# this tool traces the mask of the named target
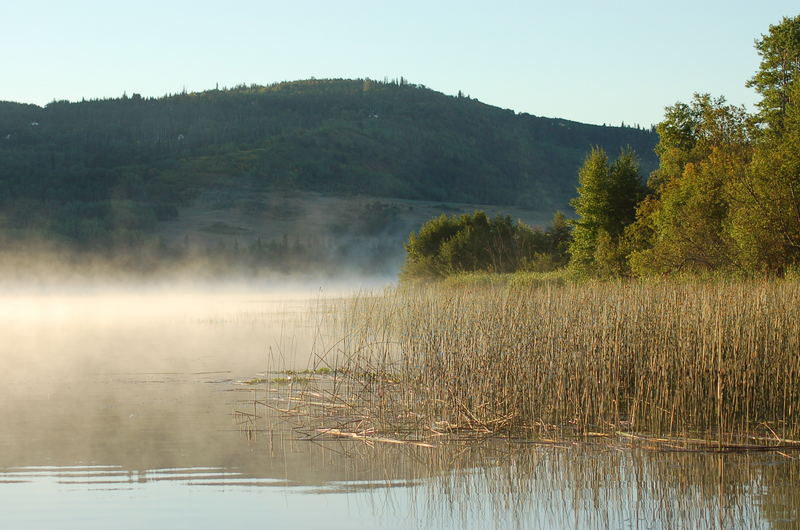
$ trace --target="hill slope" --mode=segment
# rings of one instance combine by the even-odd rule
[[[577,170],[591,145],[600,145],[612,154],[629,144],[640,154],[645,172],[657,165],[652,150],[657,138],[653,132],[630,128],[597,126],[514,113],[469,98],[447,96],[420,86],[367,80],[312,80],[143,99],[137,96],[74,103],[54,102],[42,107],[0,101],[0,224],[6,236],[40,235],[90,247],[135,244],[142,234],[158,232],[161,221],[174,221],[183,207],[208,190],[233,189],[263,193],[275,190],[498,205],[520,207],[541,213],[568,209],[568,201],[575,192]]]

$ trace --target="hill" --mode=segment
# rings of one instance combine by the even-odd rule
[[[199,199],[222,191],[264,197],[288,192],[340,197],[352,196],[515,207],[531,212],[530,218],[543,218],[557,209],[568,210],[568,201],[575,193],[577,171],[592,144],[614,153],[629,144],[639,153],[645,173],[657,165],[652,149],[657,139],[652,131],[629,127],[606,127],[532,116],[494,107],[464,96],[452,97],[404,81],[380,82],[369,80],[311,80],[145,98],[135,94],[121,98],[75,102],[56,101],[43,107],[0,101],[0,229],[7,240],[37,237],[84,249],[131,248],[180,221],[182,211],[197,207]]]

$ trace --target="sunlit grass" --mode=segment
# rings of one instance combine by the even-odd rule
[[[492,285],[466,283],[412,287],[353,299],[340,313],[335,326],[344,337],[337,345],[337,363],[344,373],[359,374],[358,398],[359,416],[375,430],[424,431],[431,433],[465,431],[541,437],[565,433],[603,435],[630,433],[667,437],[695,437],[718,440],[783,440],[800,437],[800,281],[675,282],[625,282],[562,284],[556,282]]]

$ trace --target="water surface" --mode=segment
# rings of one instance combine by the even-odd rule
[[[587,444],[540,445],[505,441],[460,440],[431,449],[377,444],[371,447],[357,441],[308,439],[284,416],[253,405],[259,390],[243,382],[282,368],[303,369],[316,365],[309,353],[336,341],[320,329],[320,316],[331,309],[316,287],[277,293],[268,289],[114,289],[0,296],[0,528],[215,528],[249,524],[302,528],[794,528],[800,526],[800,466],[795,453],[709,454],[652,451]],[[256,415],[249,422],[238,411]]]

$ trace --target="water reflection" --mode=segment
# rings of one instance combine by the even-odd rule
[[[369,447],[360,442],[301,443],[285,432],[254,442],[231,432],[228,451],[217,447],[216,453],[229,459],[228,465],[139,469],[121,465],[5,467],[0,474],[0,492],[19,491],[32,486],[87,501],[85,509],[98,511],[97,501],[118,504],[120,490],[141,495],[160,490],[170,502],[192,502],[192,510],[218,517],[219,503],[231,497],[258,503],[257,512],[296,495],[306,496],[304,510],[293,515],[299,526],[320,516],[317,510],[348,511],[345,520],[331,521],[332,527],[354,517],[371,527],[400,528],[797,528],[800,493],[797,462],[779,455],[714,455],[622,450],[600,446],[544,447],[502,443],[444,445],[434,450],[406,447]],[[199,489],[212,490],[220,496],[216,504],[195,506],[191,500]],[[209,451],[187,456],[187,460],[209,461]],[[159,500],[156,505],[168,516],[178,516]],[[14,514],[13,509],[0,516],[0,520]]]
[[[87,301],[73,312],[57,306],[38,319],[34,301],[29,314],[0,311],[0,333],[15,340],[0,344],[2,396],[0,403],[0,528],[138,528],[142,527],[205,528],[268,523],[275,527],[372,528],[793,528],[800,526],[800,461],[797,453],[712,454],[652,451],[582,443],[540,445],[510,441],[454,440],[429,448],[305,436],[290,416],[254,406],[260,391],[242,382],[266,371],[270,347],[281,351],[282,361],[301,369],[309,362],[301,357],[317,330],[305,304],[264,299],[252,295],[224,298],[217,293],[214,298],[165,301],[156,296],[135,302],[137,310],[110,312],[119,301]],[[234,411],[252,412],[253,418],[243,423]]]

